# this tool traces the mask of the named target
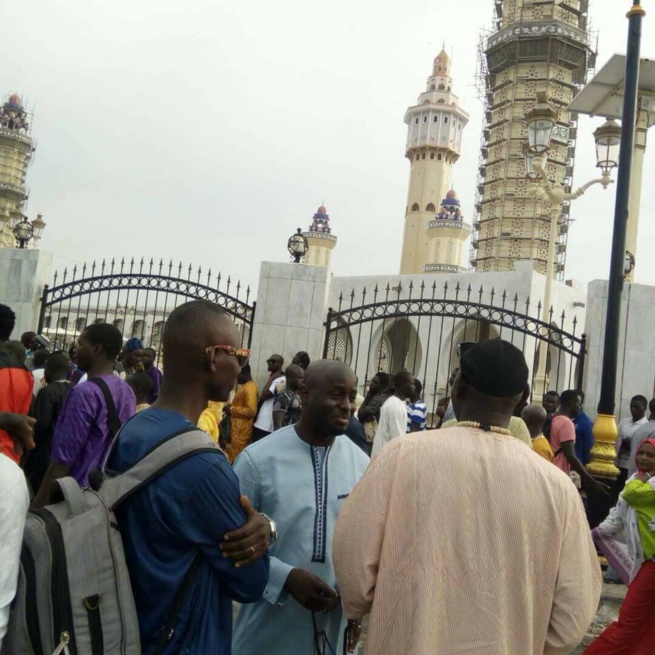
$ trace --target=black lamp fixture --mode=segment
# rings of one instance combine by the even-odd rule
[[[300,263],[309,250],[309,244],[307,238],[302,233],[301,228],[297,228],[297,232],[289,238],[287,248],[295,263]]]
[[[4,224],[7,223],[12,231],[14,237],[20,249],[25,249],[32,239],[36,242],[41,238],[44,229],[46,225],[40,213],[35,220],[29,221],[27,217],[19,210],[15,210],[6,215],[0,217],[0,223]]]

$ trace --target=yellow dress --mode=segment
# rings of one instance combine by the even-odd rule
[[[228,449],[228,459],[233,463],[236,458],[250,443],[252,439],[254,419],[257,413],[258,393],[258,389],[254,381],[251,380],[240,386],[235,395],[231,407],[231,443]]]
[[[219,435],[219,425],[216,419],[215,413],[208,407],[203,411],[198,420],[197,427],[209,435],[215,443],[218,443]]]
[[[209,401],[208,404],[207,410],[213,414],[218,426],[223,418],[223,410],[226,404],[225,402],[215,401]]]

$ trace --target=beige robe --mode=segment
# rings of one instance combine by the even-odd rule
[[[567,476],[514,438],[462,427],[411,434],[392,441],[374,460],[344,505],[337,522],[333,548],[334,564],[347,618],[361,618],[371,613],[365,655],[565,655],[577,646],[594,617],[600,597],[601,572],[579,494]]]

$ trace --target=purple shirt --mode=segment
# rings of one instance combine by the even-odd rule
[[[152,404],[156,400],[160,390],[162,378],[163,376],[161,372],[154,364],[151,368],[146,371],[152,382],[152,390],[148,397],[148,403]]]
[[[75,478],[81,486],[88,486],[88,474],[102,465],[112,441],[104,396],[100,388],[92,382],[85,382],[70,389],[64,403],[54,432],[51,455],[51,461],[71,466],[68,474]],[[134,393],[127,383],[114,375],[100,376],[108,386],[122,423],[135,414],[136,400]]]

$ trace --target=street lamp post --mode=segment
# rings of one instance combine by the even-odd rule
[[[595,442],[592,452],[592,461],[587,467],[592,475],[612,479],[616,478],[618,471],[615,465],[616,454],[615,447],[618,431],[614,415],[617,372],[620,315],[622,294],[626,265],[626,238],[629,206],[639,82],[640,52],[643,17],[646,13],[637,0],[633,0],[633,5],[627,15],[629,23],[622,118],[622,124],[612,247],[608,291],[600,394],[597,417],[593,430]]]
[[[310,247],[307,239],[302,233],[301,228],[297,228],[297,232],[289,238],[287,248],[295,263],[300,263]]]
[[[8,219],[0,220],[1,224],[8,223],[19,248],[23,249],[27,248],[28,243],[33,239],[35,243],[41,238],[44,229],[46,225],[42,218],[42,214],[38,214],[36,219],[29,221],[27,217],[17,210],[10,212]]]
[[[540,93],[537,97],[537,105],[526,115],[529,143],[526,149],[526,177],[535,183],[531,190],[533,196],[538,200],[547,202],[551,205],[550,216],[549,243],[542,319],[545,324],[549,323],[552,298],[552,285],[555,272],[555,261],[559,222],[563,203],[579,198],[593,185],[600,184],[605,189],[614,181],[609,177],[616,164],[619,146],[620,127],[613,121],[608,121],[594,133],[596,143],[598,166],[602,172],[602,177],[591,181],[571,193],[566,192],[561,184],[550,180],[546,172],[547,154],[550,145],[551,135],[557,119],[557,114],[547,101],[546,94]],[[534,380],[533,396],[536,402],[540,402],[548,387],[547,357],[549,344],[542,340],[539,345],[537,371]]]

